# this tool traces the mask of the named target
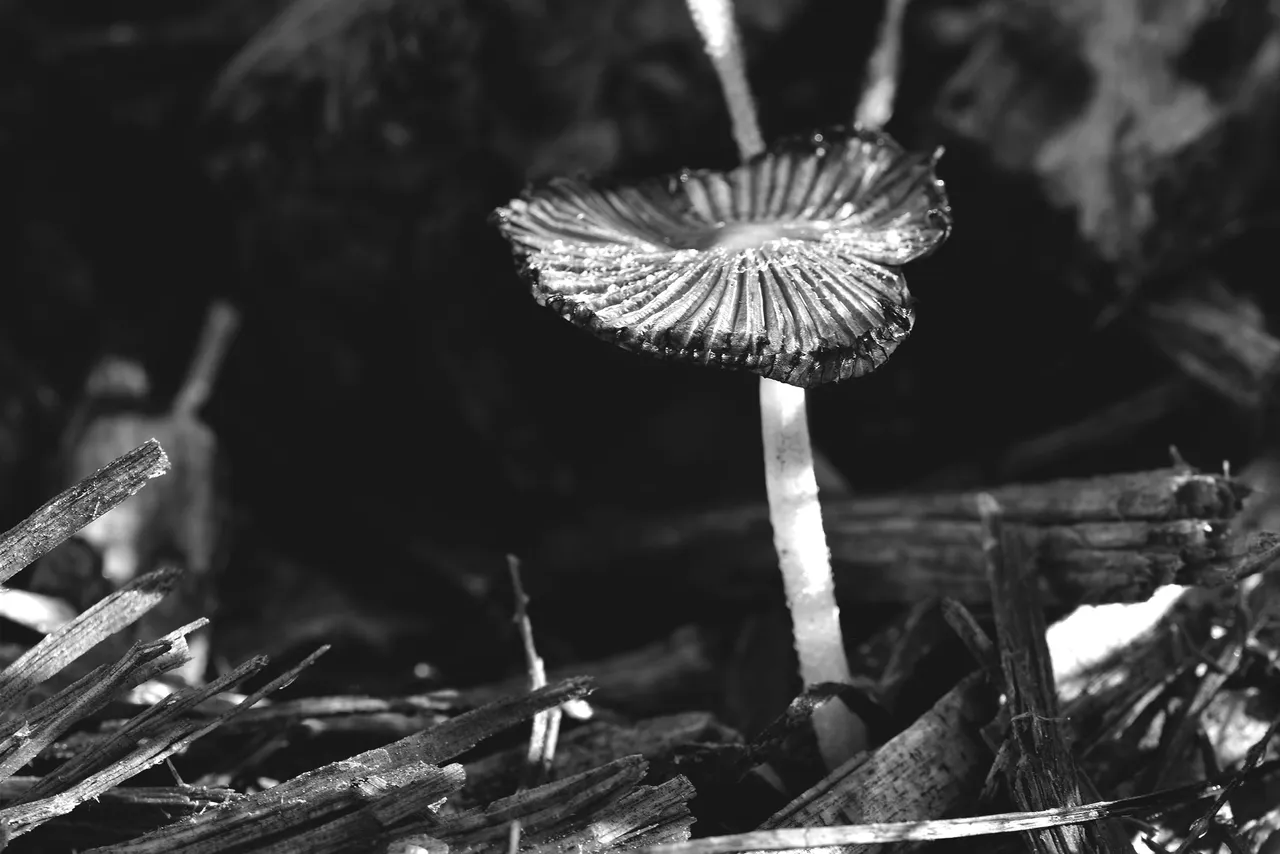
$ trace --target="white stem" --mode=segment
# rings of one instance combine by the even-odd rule
[[[818,494],[808,429],[804,389],[765,379],[760,386],[760,396],[766,485],[775,545],[784,579],[785,591],[793,619],[795,644],[805,685],[827,682],[850,682],[850,673],[842,642],[832,643],[832,639],[840,639],[839,616]]]
[[[762,378],[760,396],[766,487],[775,543],[793,623],[793,637],[805,686],[826,682],[849,683],[851,678],[843,643],[830,560],[823,522],[807,421],[805,389]],[[830,702],[813,718],[820,750],[829,767],[835,767],[866,746],[865,725],[841,703]]]
[[[723,91],[730,115],[734,137],[741,159],[745,161],[762,152],[764,148],[755,106],[746,76],[744,60],[736,24],[734,20],[732,0],[687,0],[691,16],[702,38],[705,49],[714,66]]]
[[[823,527],[805,408],[806,390],[761,378],[760,394],[767,494],[776,547],[793,622],[793,632],[803,680],[806,686],[824,682],[851,682],[835,600],[829,553]],[[731,117],[734,137],[743,162],[764,150],[754,100],[751,96],[731,0],[687,0],[690,12],[717,73]],[[818,708],[812,719],[820,753],[828,769],[834,769],[866,747],[865,724],[841,702],[836,699]]]
[[[887,124],[892,115],[896,94],[901,53],[903,24],[908,0],[887,0],[876,46],[868,62],[864,89],[855,113],[855,124],[863,127],[880,128]]]

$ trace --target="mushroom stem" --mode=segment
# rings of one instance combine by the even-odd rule
[[[734,138],[743,161],[763,152],[765,148],[759,125],[756,108],[746,75],[744,59],[733,11],[733,0],[687,0],[690,13],[717,74],[730,116]]]
[[[828,546],[824,530],[807,420],[805,389],[762,378],[760,396],[766,487],[775,544],[793,624],[794,643],[799,660],[801,678],[806,686],[829,682],[847,684],[852,682],[840,627]],[[829,767],[834,767],[866,747],[865,725],[841,704],[827,703],[813,718],[821,754]]]
[[[902,31],[909,0],[888,0],[886,5],[876,46],[868,62],[863,92],[855,112],[854,121],[856,125],[872,128],[884,127],[892,116],[897,87],[902,49]]]
[[[764,378],[759,383],[766,484],[775,544],[793,623],[793,637],[800,664],[800,674],[806,687],[825,682],[851,683],[835,597],[828,545],[824,531],[806,413],[806,390]],[[690,12],[718,76],[727,104],[740,157],[744,162],[764,150],[755,104],[751,95],[731,0],[687,0]],[[817,708],[812,719],[820,753],[827,768],[834,769],[866,747],[865,724],[840,701],[829,702]]]
[[[834,634],[839,635],[838,608],[835,600],[829,552],[824,531],[807,421],[805,389],[766,379],[759,384],[766,487],[774,542],[784,580],[785,592],[793,620],[795,643],[802,678],[806,686],[826,682],[850,682],[850,673],[843,645],[829,643]]]

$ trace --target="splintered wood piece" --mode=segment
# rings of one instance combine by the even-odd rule
[[[53,676],[103,640],[131,624],[161,601],[173,588],[181,574],[175,570],[161,570],[141,577],[112,594],[62,627],[48,635],[0,674],[0,711],[9,709],[35,687]]]
[[[537,854],[594,854],[615,849],[625,850],[638,845],[669,844],[688,840],[693,820],[687,802],[697,794],[690,782],[681,775],[654,786],[638,786],[609,807],[590,816],[583,827],[565,836],[543,841],[529,849]]]
[[[1077,767],[1067,739],[1067,724],[1061,717],[1054,684],[1053,669],[1045,636],[1045,618],[1016,539],[1005,535],[998,503],[987,494],[977,498],[983,518],[984,540],[1000,656],[1004,677],[1009,734],[994,770],[1002,773],[1017,805],[1029,811],[1074,806],[1098,799],[1096,790]],[[1069,852],[1125,852],[1133,850],[1116,824],[1107,822],[1048,828],[1027,834],[1032,850],[1046,854],[1065,854]]]
[[[625,756],[637,755],[652,763],[667,759],[677,750],[696,745],[741,745],[746,750],[741,736],[704,712],[688,712],[679,714],[649,719],[626,725],[608,722],[594,722],[576,727],[561,738],[553,765],[553,775],[558,778],[571,776]],[[520,748],[513,748],[477,760],[467,765],[467,786],[450,804],[462,808],[488,802],[518,787]]]
[[[1179,469],[1009,486],[992,491],[1039,579],[1047,603],[1063,605],[1145,600],[1160,586],[1173,583],[1206,585],[1231,584],[1272,564],[1280,550],[1280,538],[1265,532],[1236,537],[1231,525],[1250,490],[1236,479]],[[973,604],[990,601],[974,493],[941,493],[848,499],[824,503],[823,510],[839,595],[866,602],[914,602],[926,597],[945,596]],[[770,531],[766,507],[751,505],[637,522],[603,518],[550,533],[535,554],[540,573],[569,581],[608,564],[614,595],[624,583],[668,583],[673,590],[694,585],[701,592],[732,591],[737,596],[772,593],[776,572],[768,547]]]
[[[150,741],[204,701],[220,692],[229,690],[265,669],[268,663],[265,657],[257,657],[242,664],[207,685],[187,688],[172,695],[165,701],[136,716],[98,741],[72,757],[48,774],[16,803],[26,803],[54,795],[59,791],[70,787],[109,767],[132,752],[140,742]]]
[[[441,765],[488,737],[532,717],[536,712],[584,697],[591,691],[588,680],[564,681],[532,693],[500,700],[388,745],[312,770],[236,802],[189,819],[184,823],[139,837],[123,846],[102,850],[133,854],[156,854],[177,849],[196,851],[195,846],[231,838],[258,839],[264,831],[260,823],[269,816],[274,828],[295,827],[328,810],[338,810],[361,803],[353,783],[373,775],[388,776],[404,766],[420,764]]]
[[[424,834],[449,845],[451,850],[497,853],[510,850],[509,826],[517,821],[521,830],[518,850],[551,854],[590,854],[637,845],[686,840],[692,819],[686,802],[696,794],[688,780],[679,775],[658,785],[638,785],[648,771],[648,763],[638,756],[626,756],[568,777],[530,789],[526,789],[482,807],[476,807],[450,816],[416,822],[403,831],[409,835]]]
[[[368,804],[317,826],[310,826],[334,812],[332,803],[310,816],[283,813],[265,816],[257,838],[277,838],[274,843],[252,849],[260,854],[337,854],[368,845],[371,840],[388,840],[395,827],[420,816],[429,816],[444,797],[460,788],[466,776],[457,764],[441,767],[420,764],[400,769],[387,777],[375,776],[359,781],[351,788]],[[233,849],[236,839],[220,837],[197,845],[183,846],[181,850],[195,854],[212,854]],[[307,818],[307,828],[298,833],[292,819]],[[283,830],[285,838],[278,838]]]
[[[1003,508],[1006,522],[1054,526],[1092,522],[1145,521],[1157,522],[1187,519],[1227,520],[1234,516],[1251,490],[1241,482],[1226,476],[1198,472],[1185,468],[1167,468],[1139,472],[1003,486],[986,490]],[[891,495],[861,499],[842,504],[857,518],[894,518],[978,520],[974,492]]]
[[[0,780],[11,776],[30,762],[55,739],[67,731],[74,723],[105,705],[108,700],[126,687],[130,676],[143,666],[169,650],[170,644],[166,641],[157,641],[146,644],[138,644],[122,659],[104,672],[98,672],[98,678],[85,685],[53,714],[39,716],[43,718],[35,727],[26,724],[0,741]],[[0,811],[0,819],[5,819],[9,810]]]
[[[436,820],[417,822],[404,829],[407,834],[425,833],[450,844],[451,849],[495,846],[500,840],[503,847],[507,844],[510,822],[519,821],[523,830],[522,841],[530,847],[549,835],[559,836],[573,830],[577,823],[636,787],[648,770],[648,764],[638,756],[628,756],[573,776],[521,791],[482,807],[475,808]]]
[[[120,457],[61,493],[19,524],[0,537],[0,583],[6,581],[16,573],[44,555],[73,534],[111,510],[139,491],[151,479],[165,474],[170,468],[169,460],[158,442],[152,439]]]
[[[814,828],[845,823],[920,820],[941,816],[979,788],[993,758],[981,732],[996,713],[994,692],[985,674],[978,672],[966,677],[911,726],[872,753],[851,760],[762,824],[762,830],[792,827]],[[845,848],[845,854],[869,849]]]
[[[256,704],[267,696],[292,682],[300,672],[311,665],[328,648],[321,648],[298,664],[245,697],[242,701],[210,721],[177,721],[161,727],[159,731],[134,743],[130,753],[83,780],[49,797],[0,809],[0,822],[12,836],[20,836],[55,818],[68,814],[84,802],[92,800],[145,770],[169,759],[218,727],[221,722]],[[163,639],[138,648],[170,644],[169,640]]]
[[[139,786],[109,790],[99,800],[109,806],[132,805],[194,810],[242,797],[231,788],[188,785],[169,786]],[[12,802],[39,783],[42,778],[33,776],[13,776],[0,783],[0,802]]]
[[[0,737],[9,738],[24,730],[34,730],[57,725],[55,721],[66,721],[69,708],[76,706],[82,719],[94,714],[109,702],[117,702],[124,691],[133,688],[158,675],[181,667],[190,658],[185,635],[201,627],[202,623],[193,623],[152,642],[135,644],[121,660],[135,660],[136,664],[120,679],[119,690],[109,690],[105,684],[121,665],[119,660],[96,667],[78,680],[18,715],[10,714],[9,719],[0,725]],[[85,749],[92,749],[93,739],[89,736],[84,738]]]

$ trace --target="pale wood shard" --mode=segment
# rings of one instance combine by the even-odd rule
[[[87,801],[93,800],[141,772],[166,760],[217,728],[222,721],[255,704],[294,680],[300,672],[311,665],[327,648],[322,648],[247,696],[210,722],[190,721],[167,722],[163,715],[144,715],[134,721],[147,729],[134,733],[138,740],[128,739],[131,753],[51,796],[28,802],[20,802],[0,810],[0,822],[12,836],[22,835],[53,819],[66,815]],[[139,644],[136,648],[141,650],[173,643],[166,638],[147,645]],[[191,691],[209,691],[207,687]]]
[[[159,442],[151,439],[61,493],[23,521],[0,537],[0,584],[5,581],[91,522],[105,514],[139,491],[151,479],[166,473],[171,465]]]
[[[159,603],[175,586],[182,573],[172,570],[160,570],[134,580],[43,639],[0,674],[0,710],[9,709],[38,685],[48,680],[105,639],[128,626]]]
[[[143,854],[172,850],[176,847],[196,851],[198,846],[233,839],[252,840],[302,825],[316,817],[336,813],[363,802],[356,785],[358,781],[375,776],[390,777],[405,768],[420,769],[421,764],[438,765],[452,759],[485,738],[532,717],[536,712],[584,697],[591,689],[587,679],[564,681],[532,693],[500,700],[388,745],[309,771],[267,790],[135,839],[123,847],[110,847],[102,850]]]

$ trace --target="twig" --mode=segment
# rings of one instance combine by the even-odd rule
[[[558,706],[534,714],[527,756],[523,788],[539,785],[547,779],[553,763],[562,715]],[[531,691],[535,691],[546,686],[547,680],[544,662],[536,651],[532,627],[527,611],[528,599],[521,581],[519,560],[513,555],[508,555],[508,564],[515,595],[515,620],[519,629],[525,653]]]
[[[185,379],[172,404],[172,413],[181,416],[192,416],[204,405],[211,393],[226,354],[239,327],[240,319],[238,311],[228,303],[218,300],[208,310],[203,328]]]
[[[169,461],[159,443],[152,439],[56,496],[21,523],[0,537],[0,583],[5,582],[16,573],[44,555],[90,522],[100,517],[140,490],[150,480],[169,471]]]
[[[548,779],[553,763],[561,719],[561,711],[559,706],[536,713],[533,717],[522,782],[520,790],[535,787]],[[536,691],[547,684],[545,665],[536,650],[531,622],[527,614],[528,599],[521,581],[519,559],[513,555],[508,555],[507,560],[515,597],[515,612],[514,619],[518,626],[526,658],[530,690]],[[517,854],[520,848],[521,824],[519,819],[512,819],[508,847],[509,854]]]

